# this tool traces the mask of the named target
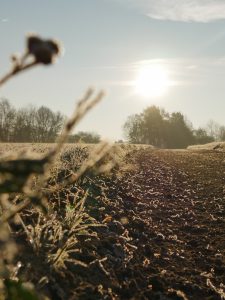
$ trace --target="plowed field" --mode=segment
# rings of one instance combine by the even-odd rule
[[[71,256],[77,263],[67,263],[65,272],[57,272],[48,265],[43,258],[36,256],[28,244],[24,235],[18,230],[18,239],[21,244],[22,254],[19,258],[24,266],[23,275],[24,280],[29,280],[36,285],[41,277],[46,276],[49,280],[40,290],[51,299],[145,299],[162,300],[173,299],[214,300],[225,299],[225,191],[224,187],[225,179],[225,153],[213,151],[182,151],[154,150],[146,148],[144,149],[128,151],[124,157],[122,165],[115,169],[107,176],[100,175],[96,176],[88,175],[78,184],[60,194],[62,199],[78,190],[89,190],[89,195],[86,204],[86,209],[103,227],[93,228],[91,236],[78,236],[77,250]],[[24,216],[27,227],[30,221],[29,217]],[[54,201],[54,194],[49,201]]]

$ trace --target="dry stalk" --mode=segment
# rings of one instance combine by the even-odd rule
[[[4,212],[3,213],[0,219],[0,226],[7,222],[8,221],[18,213],[28,206],[31,202],[31,200],[30,198],[26,198],[23,202],[16,205],[12,205]]]
[[[36,61],[32,61],[34,62],[31,62],[23,66],[19,66],[15,65],[12,69],[11,71],[10,71],[6,74],[0,79],[0,86],[2,86],[4,84],[10,79],[17,74],[28,69],[29,69],[38,64]]]
[[[76,108],[72,116],[67,122],[62,133],[59,138],[56,146],[46,157],[46,158],[49,162],[53,161],[55,157],[61,150],[63,146],[67,140],[69,134],[89,110],[91,110],[97,103],[101,101],[104,95],[104,91],[100,91],[94,98],[90,98],[93,96],[94,90],[90,88],[89,88],[83,97],[78,103]]]
[[[101,91],[93,98],[91,98],[94,92],[93,89],[88,89],[83,98],[79,101],[72,117],[68,120],[62,133],[58,140],[56,147],[51,151],[42,159],[40,161],[41,164],[45,163],[45,168],[43,173],[40,177],[39,183],[34,192],[27,186],[25,186],[24,190],[26,198],[23,202],[17,205],[13,205],[6,211],[2,215],[0,219],[0,224],[6,222],[16,214],[25,208],[31,203],[35,200],[39,206],[41,206],[44,210],[45,206],[42,200],[42,195],[41,190],[43,186],[47,176],[48,171],[53,164],[57,155],[58,155],[67,139],[70,133],[73,129],[89,110],[93,108],[102,98],[104,95],[103,91]],[[85,166],[81,167],[81,171],[79,171],[78,177],[80,177],[88,168],[92,166],[102,158],[108,151],[110,147],[107,143],[103,143],[98,146],[94,154]]]
[[[22,54],[20,58],[14,55],[12,57],[12,69],[7,73],[0,79],[0,86],[1,86],[14,76],[17,74],[29,69],[34,66],[41,64],[48,65],[53,63],[56,57],[60,55],[61,50],[61,46],[59,42],[51,39],[49,40],[45,40],[36,35],[29,35],[26,39],[26,48],[23,55]],[[28,60],[31,58],[31,61]]]

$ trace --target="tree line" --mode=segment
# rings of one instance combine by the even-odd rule
[[[194,129],[192,125],[181,112],[177,112],[169,113],[162,109],[156,106],[150,106],[143,111],[142,113],[129,116],[123,127],[126,139],[131,143],[140,144],[150,144],[162,148],[185,148],[190,145],[199,144],[204,144],[218,140],[225,141],[225,126],[221,126],[214,121],[210,121],[205,128]]]
[[[44,143],[48,142],[49,143],[54,142],[61,131],[65,122],[66,117],[59,112],[54,112],[50,109],[48,107],[42,106],[38,108],[32,106],[24,108],[17,109],[11,105],[11,103],[6,99],[0,99],[0,142],[16,142],[21,143],[21,142]],[[81,131],[76,134],[69,136],[68,142],[75,143],[75,142],[92,143],[96,143],[100,141],[100,136],[94,133],[86,132]]]
[[[222,126],[213,121],[209,121],[206,127],[202,128],[194,129],[191,123],[185,117],[182,113],[178,112],[169,113],[162,109],[156,106],[150,106],[141,113],[129,116],[123,127],[126,138],[128,142],[136,144],[150,144],[162,148],[185,148],[189,145],[199,144],[203,144],[215,141],[225,141],[225,126]],[[18,142],[47,143],[54,142],[61,131],[66,118],[59,112],[54,112],[47,107],[43,106],[37,108],[32,106],[18,109],[12,106],[10,102],[6,99],[0,99],[0,142]],[[100,135],[92,132],[87,132],[82,131],[69,136],[68,143],[75,143],[80,142],[85,143],[98,143],[101,139]]]

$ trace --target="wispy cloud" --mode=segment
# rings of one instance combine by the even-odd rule
[[[144,14],[152,18],[162,20],[180,21],[187,22],[210,22],[218,20],[225,20],[225,0],[113,0],[118,1],[124,4],[126,3],[141,11]]]

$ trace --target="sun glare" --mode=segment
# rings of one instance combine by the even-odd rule
[[[159,97],[163,95],[167,90],[170,84],[170,80],[169,79],[167,70],[162,66],[160,65],[152,65],[150,66],[145,66],[141,67],[139,71],[136,79],[134,84],[135,86],[136,92],[140,95],[144,97]]]

